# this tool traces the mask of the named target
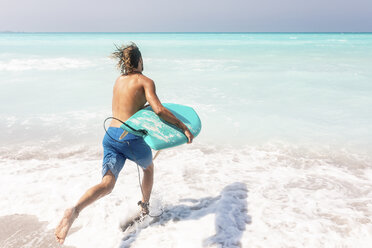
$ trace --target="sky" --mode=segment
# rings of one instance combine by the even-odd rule
[[[133,1],[119,0],[0,0],[0,31],[31,32],[372,32],[372,0],[220,0],[139,0]]]

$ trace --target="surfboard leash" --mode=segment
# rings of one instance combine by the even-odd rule
[[[121,120],[117,118],[113,117],[108,117],[104,120],[103,127],[104,125],[104,129],[106,133],[106,135],[107,133],[109,137],[115,141],[120,142],[118,143],[123,143],[125,142],[121,142],[113,138],[108,134],[105,123],[106,123],[107,120],[112,119],[119,121],[121,123],[133,131],[136,132],[143,133],[141,134],[147,135],[147,131],[143,129],[137,130]]]
[[[143,188],[142,187],[141,182],[141,178],[140,173],[139,166],[136,160],[137,167],[138,177],[138,179],[141,191],[143,198],[144,198]],[[161,209],[161,213],[157,215],[151,215],[150,212],[146,215],[148,215],[153,218],[155,218],[159,217],[163,215],[164,211],[165,210]],[[141,205],[142,208],[143,206],[144,205],[149,206],[149,203],[144,203],[141,201],[140,201],[136,204]]]

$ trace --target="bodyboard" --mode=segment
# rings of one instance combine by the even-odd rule
[[[163,120],[154,112],[150,106],[137,112],[121,125],[121,128],[130,133],[143,137],[145,142],[154,150],[159,150],[176,146],[187,143],[187,138],[181,129]],[[182,105],[170,103],[165,103],[162,105],[170,111],[189,128],[190,132],[196,137],[201,131],[201,122],[199,117],[193,108]]]

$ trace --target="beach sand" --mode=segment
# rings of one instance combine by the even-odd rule
[[[0,247],[5,248],[24,248],[28,247],[33,248],[54,248],[61,247],[55,240],[54,234],[54,230],[48,229],[46,228],[47,222],[40,222],[36,216],[23,214],[13,214],[15,215],[0,216]],[[74,246],[63,246],[69,248],[74,248]],[[71,233],[77,230],[76,229],[71,229]]]

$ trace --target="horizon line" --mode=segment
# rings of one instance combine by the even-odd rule
[[[116,31],[112,32],[100,31],[17,31],[3,30],[5,31],[0,31],[0,33],[93,33],[100,34],[98,33],[107,34],[141,34],[145,33],[162,34],[162,33],[167,34],[172,33],[177,34],[188,33],[192,34],[192,33],[196,34],[201,33],[209,33],[214,34],[225,33],[225,34],[229,33],[234,34],[234,33],[238,34],[249,33],[314,33],[312,34],[319,33],[317,34],[324,33],[372,33],[372,31],[283,31],[228,31]]]

